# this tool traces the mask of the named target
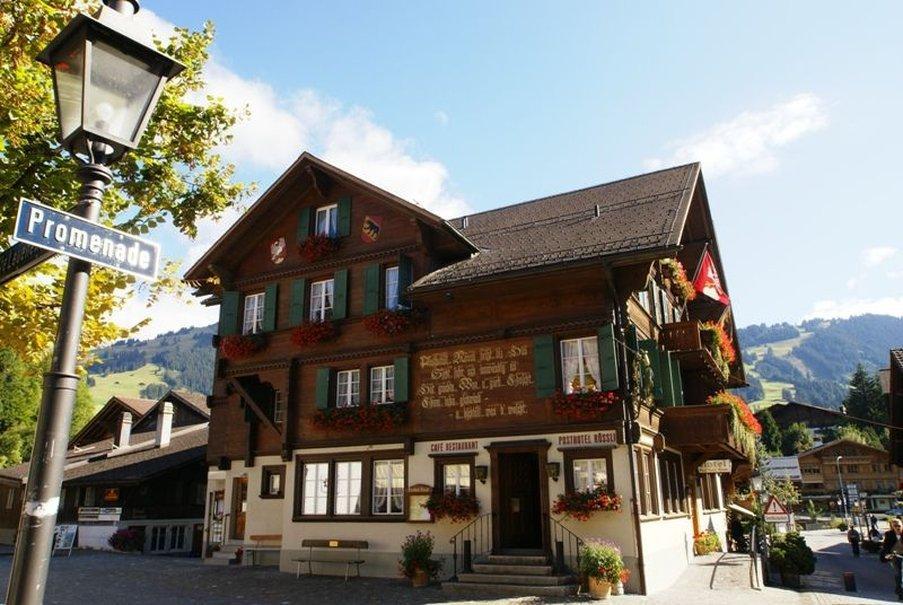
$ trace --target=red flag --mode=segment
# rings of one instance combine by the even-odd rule
[[[693,284],[697,292],[701,293],[710,298],[718,301],[725,305],[729,305],[730,301],[729,297],[723,288],[714,262],[708,250],[706,250],[697,271]]]

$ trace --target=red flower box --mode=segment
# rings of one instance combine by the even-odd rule
[[[331,430],[375,432],[388,431],[404,423],[407,416],[407,410],[405,405],[396,403],[340,408],[333,408],[326,410],[319,410],[314,416],[312,420],[314,426],[321,429]]]
[[[336,327],[332,321],[326,321],[322,322],[306,322],[294,329],[290,338],[294,344],[302,347],[333,339],[337,333]]]
[[[298,247],[300,255],[308,262],[313,263],[333,253],[338,250],[338,240],[322,234],[313,234],[303,241]]]
[[[714,404],[729,405],[734,408],[738,418],[745,427],[757,435],[761,435],[762,431],[761,425],[745,401],[741,397],[726,391],[722,391],[706,399],[708,404]]]
[[[689,279],[681,262],[675,259],[665,259],[661,261],[664,277],[670,281],[670,290],[672,294],[680,300],[685,302],[694,300],[697,294],[695,288]]]
[[[473,496],[469,494],[458,494],[448,491],[440,493],[433,493],[423,505],[430,513],[433,518],[437,520],[447,517],[453,522],[460,522],[468,520],[474,517],[478,514],[480,509],[478,500]]]
[[[552,508],[552,512],[557,515],[565,515],[579,521],[586,521],[594,512],[609,511],[620,511],[622,502],[620,496],[616,494],[610,494],[600,489],[586,491],[579,491],[568,494],[559,494]]]
[[[266,341],[263,335],[259,334],[249,334],[245,335],[230,335],[222,338],[220,344],[220,350],[221,354],[225,359],[234,360],[242,359],[251,356],[264,348]]]
[[[392,336],[405,332],[414,324],[414,320],[410,312],[403,310],[394,310],[383,309],[371,315],[366,316],[363,321],[364,327],[370,332],[376,335],[385,337]]]
[[[586,391],[566,394],[557,391],[552,400],[553,409],[556,414],[575,420],[593,420],[606,412],[620,400],[618,393],[611,391]]]

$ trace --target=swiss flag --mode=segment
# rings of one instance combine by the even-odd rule
[[[720,302],[725,305],[729,305],[730,301],[729,297],[722,287],[721,281],[710,252],[706,250],[697,271],[693,284],[696,291],[712,299]]]

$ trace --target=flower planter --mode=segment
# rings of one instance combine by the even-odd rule
[[[800,574],[788,572],[784,572],[782,569],[781,574],[781,581],[783,586],[790,588],[797,589],[801,588],[801,579]]]
[[[616,511],[621,510],[622,501],[620,495],[607,493],[600,490],[580,491],[567,494],[560,494],[553,505],[552,512],[557,515],[564,515],[579,521],[587,521],[595,512]]]
[[[619,401],[619,395],[613,391],[589,391],[566,394],[558,392],[552,397],[552,409],[558,415],[576,421],[595,420],[608,411],[613,405]]]
[[[466,521],[474,517],[478,514],[480,509],[478,500],[473,496],[466,494],[457,494],[450,492],[438,492],[431,495],[427,501],[423,506],[428,510],[434,520],[440,520],[444,518],[448,518],[454,523]]]
[[[251,356],[262,350],[266,345],[266,337],[262,334],[252,334],[240,335],[236,334],[223,337],[220,341],[219,347],[222,357],[229,360],[240,360]]]
[[[612,590],[612,584],[607,581],[589,576],[588,581],[588,588],[590,597],[597,600],[603,600],[610,597]]]
[[[337,334],[335,324],[331,321],[325,321],[321,322],[306,322],[295,328],[291,336],[292,343],[299,347],[303,347],[331,340],[335,338]]]
[[[418,568],[414,572],[411,578],[412,587],[416,588],[420,588],[425,587],[429,585],[429,573],[426,571]]]
[[[298,246],[300,255],[309,263],[315,262],[335,252],[338,248],[338,243],[336,239],[320,234],[315,234],[310,236]]]
[[[371,333],[377,336],[384,337],[391,337],[408,331],[415,324],[415,319],[411,312],[404,310],[394,310],[383,309],[373,314],[366,316],[363,321],[364,327]]]
[[[402,403],[394,403],[392,404],[366,405],[342,408],[331,408],[327,410],[320,410],[313,416],[312,421],[314,426],[320,429],[363,432],[389,431],[404,423],[407,418],[407,407]]]

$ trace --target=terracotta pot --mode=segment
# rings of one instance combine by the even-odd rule
[[[613,585],[609,582],[598,578],[590,577],[588,580],[588,585],[590,597],[594,599],[601,600],[607,599],[610,596]]]
[[[419,569],[415,569],[413,574],[411,578],[412,583],[412,587],[418,588],[428,586],[429,582],[429,575],[426,571]]]

